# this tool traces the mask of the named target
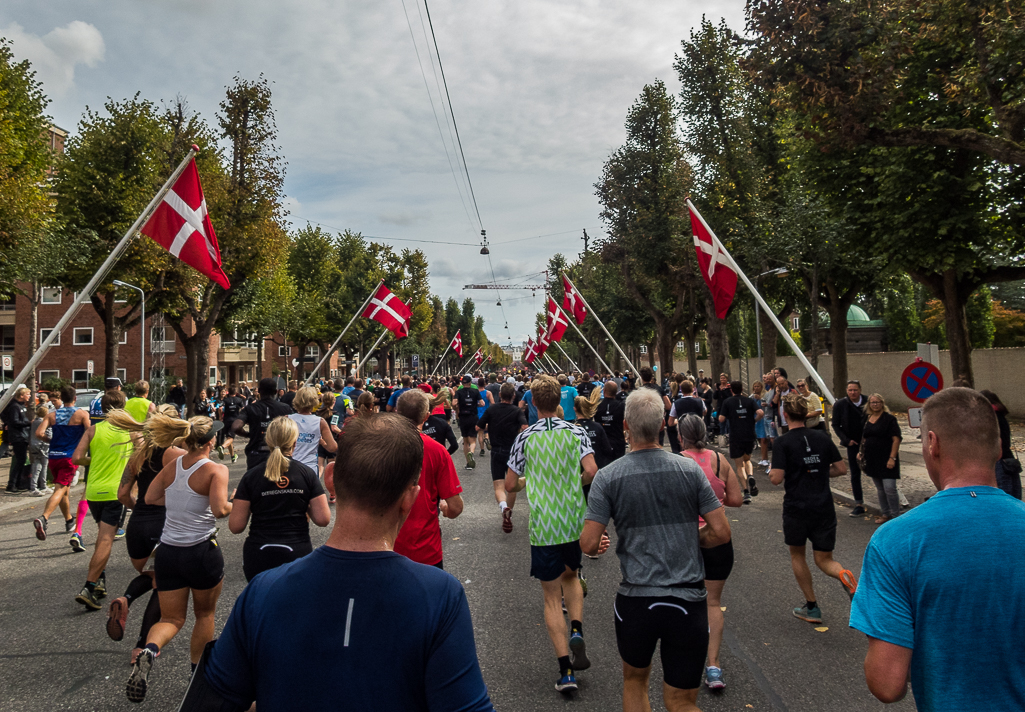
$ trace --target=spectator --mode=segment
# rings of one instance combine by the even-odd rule
[[[871,394],[867,400],[867,418],[863,430],[862,447],[858,457],[866,472],[872,479],[877,489],[882,516],[876,518],[875,523],[882,524],[900,514],[900,505],[897,490],[897,481],[900,477],[899,448],[902,438],[900,426],[896,419],[889,411],[882,396],[878,394]]]
[[[1008,410],[995,393],[983,389],[981,392],[991,403],[998,422],[1001,445],[1001,456],[996,465],[997,486],[1006,493],[1020,500],[1022,499],[1021,473],[1023,468],[1016,457],[1012,448],[1010,429],[1007,419]]]
[[[862,395],[860,382],[856,380],[849,380],[846,389],[847,396],[836,401],[833,406],[832,415],[832,426],[847,454],[853,498],[856,503],[849,516],[854,517],[865,515],[866,510],[863,505],[863,495],[860,464],[857,456],[863,434],[865,414],[865,400]]]
[[[27,409],[31,391],[26,387],[16,388],[13,398],[3,412],[2,419],[5,427],[4,441],[11,444],[12,460],[9,473],[9,479],[6,490],[8,494],[19,494],[29,491],[30,467],[27,463],[32,419]]]

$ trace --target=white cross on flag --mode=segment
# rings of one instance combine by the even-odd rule
[[[463,354],[463,350],[461,338],[461,331],[457,331],[449,347],[454,350],[459,358],[462,358]]]
[[[538,338],[536,344],[537,350],[536,357],[542,356],[547,350],[550,344],[546,329],[539,327],[538,332]]]
[[[568,327],[568,321],[560,310],[557,304],[552,297],[549,297],[549,302],[547,316],[547,324],[546,328],[547,340],[550,343],[560,341]]]
[[[480,366],[484,359],[483,354],[479,348],[473,356],[478,366]]]
[[[168,250],[171,254],[226,289],[231,285],[221,266],[221,258],[216,236],[208,215],[205,199],[193,158],[166,194],[163,200],[140,231]]]
[[[536,347],[532,339],[528,339],[525,346],[523,361],[528,364],[532,363],[532,362],[537,355],[536,351]]]
[[[716,238],[706,227],[702,219],[693,206],[689,206],[693,237],[698,263],[703,277],[713,297],[718,318],[725,319],[734,298],[737,286],[737,274],[728,255],[724,251]]]
[[[379,322],[394,334],[397,339],[401,339],[409,335],[409,322],[411,318],[411,310],[383,284],[381,284],[362,315],[367,318]]]
[[[566,275],[563,275],[564,297],[562,308],[570,314],[572,314],[577,324],[583,324],[585,320],[587,312],[582,299],[577,291]]]

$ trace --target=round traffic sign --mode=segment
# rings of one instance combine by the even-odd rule
[[[935,365],[917,358],[915,362],[906,367],[901,376],[901,386],[906,396],[916,402],[922,403],[929,397],[943,388],[943,376]]]

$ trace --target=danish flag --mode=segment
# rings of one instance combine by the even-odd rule
[[[537,355],[536,347],[532,339],[528,339],[525,346],[523,361],[530,365]]]
[[[406,337],[409,333],[409,322],[411,318],[411,310],[383,284],[381,284],[362,315],[367,318],[381,323],[399,339]]]
[[[206,204],[197,169],[193,157],[140,231],[148,236],[179,259],[225,289],[231,288],[229,281],[223,270],[217,238],[209,218]]]
[[[480,366],[484,360],[483,354],[479,348],[473,357],[475,360],[478,366]]]
[[[454,350],[459,358],[462,358],[463,354],[463,350],[461,336],[461,331],[457,331],[449,347]]]
[[[537,349],[536,357],[539,357],[544,355],[550,344],[550,340],[548,337],[546,329],[539,327],[538,332],[538,337],[536,345]]]
[[[695,208],[688,201],[694,244],[701,273],[713,297],[717,316],[721,319],[725,319],[736,292],[738,278],[729,255],[725,252],[716,238],[706,226]]]
[[[586,319],[587,310],[579,293],[566,275],[563,275],[564,297],[562,308],[567,312],[572,314],[576,323],[582,325]]]
[[[552,297],[549,297],[549,302],[547,316],[546,334],[548,343],[560,341],[569,325],[567,320]]]

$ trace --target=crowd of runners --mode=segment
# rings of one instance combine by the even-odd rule
[[[162,405],[150,402],[145,380],[127,398],[116,378],[88,408],[78,408],[72,386],[36,399],[24,388],[4,414],[7,440],[24,467],[13,468],[8,490],[48,496],[43,513],[31,524],[40,542],[53,538],[52,516],[59,510],[73,550],[86,553],[82,527],[89,514],[98,526],[81,589],[67,595],[88,610],[101,610],[107,597],[106,633],[118,642],[128,634],[129,611],[144,598],[125,693],[134,702],[144,701],[161,651],[184,628],[192,598],[191,662],[203,680],[189,692],[223,700],[223,709],[330,707],[341,692],[352,709],[492,710],[473,645],[474,629],[462,585],[446,573],[439,517],[456,518],[465,508],[457,463],[470,472],[487,460],[493,482],[496,531],[513,532],[518,492],[529,499],[530,576],[538,580],[561,694],[579,688],[578,674],[591,667],[584,629],[584,556],[598,557],[613,545],[623,578],[612,607],[623,674],[623,709],[646,710],[653,653],[660,644],[666,709],[695,710],[700,685],[720,691],[727,685],[720,655],[725,626],[722,597],[735,560],[727,507],[744,508],[768,482],[783,486],[782,533],[801,598],[792,615],[815,625],[824,621],[807,556],[851,598],[850,625],[870,636],[864,673],[870,690],[884,702],[902,699],[910,683],[923,709],[1024,709],[1021,602],[1025,587],[1016,564],[1025,563],[1025,511],[1012,465],[1005,411],[994,394],[950,387],[926,402],[922,430],[925,464],[940,493],[906,514],[898,490],[901,430],[879,394],[864,395],[856,380],[830,411],[802,378],[794,385],[780,368],[752,384],[675,372],[659,383],[652,368],[633,374],[465,374],[433,378],[318,380],[309,386],[269,379],[202,390],[188,415],[181,381]],[[851,516],[863,515],[862,472],[876,483],[882,525],[866,553],[860,585],[852,571],[833,558],[838,526],[830,478],[850,476],[856,504]],[[214,619],[225,573],[217,520],[227,518],[230,534],[244,535],[243,570],[247,583],[216,643]],[[123,536],[134,571],[119,595],[105,574],[115,540]],[[304,675],[323,684],[297,686],[275,672],[280,661],[302,659]],[[962,676],[936,673],[991,662],[984,692]],[[963,599],[965,587],[990,610],[947,615],[945,606]],[[245,474],[232,490],[225,462],[236,462],[238,437],[244,437]],[[328,543],[314,551],[309,526],[329,527]],[[69,492],[79,476],[87,485],[75,508]],[[385,668],[391,683],[381,686],[367,674]]]

